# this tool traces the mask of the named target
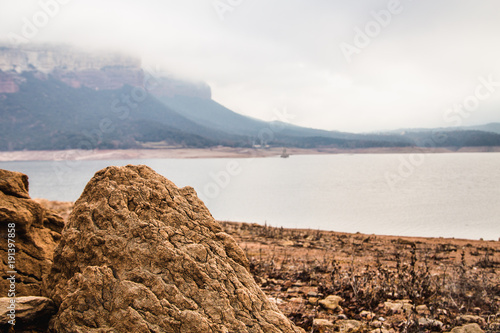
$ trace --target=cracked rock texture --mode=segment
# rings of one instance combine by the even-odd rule
[[[64,220],[54,212],[45,208],[30,198],[28,190],[28,177],[21,173],[0,169],[0,269],[2,276],[0,283],[0,295],[7,296],[11,282],[5,278],[11,276],[8,271],[15,271],[16,286],[15,291],[17,297],[24,296],[42,296],[43,290],[43,282],[50,271],[52,264],[53,252],[61,236],[61,232],[64,226]],[[9,260],[8,254],[8,240],[9,229],[16,229],[10,234],[15,234],[14,240],[15,248],[15,255],[12,256],[14,260]],[[15,228],[8,227],[11,223],[15,223]]]
[[[109,167],[96,173],[76,203],[54,255],[54,263],[48,282],[49,295],[60,309],[50,322],[50,332],[229,332],[305,332],[292,324],[267,298],[254,281],[248,270],[248,263],[244,253],[231,236],[225,234],[191,187],[179,188],[147,166],[129,166],[123,167]]]

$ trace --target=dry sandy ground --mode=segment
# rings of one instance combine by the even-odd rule
[[[0,152],[0,162],[15,161],[43,161],[66,160],[110,160],[133,159],[151,159],[174,158],[244,158],[277,156],[281,154],[283,148],[255,149],[247,148],[215,147],[214,148],[198,149],[140,149],[118,150],[90,150],[36,151],[24,151]],[[500,152],[500,147],[466,147],[458,150],[453,148],[427,148],[403,147],[401,148],[380,148],[348,149],[328,148],[308,149],[290,148],[286,151],[291,155],[322,154],[379,154],[402,153],[439,153],[472,152]]]

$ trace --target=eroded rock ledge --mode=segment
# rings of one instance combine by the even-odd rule
[[[123,167],[109,167],[95,174],[76,203],[54,255],[54,264],[48,280],[48,295],[60,309],[50,322],[50,331],[57,332],[251,332],[304,332],[292,324],[267,298],[254,281],[248,270],[248,263],[244,253],[231,236],[225,234],[191,187],[179,189],[171,182],[147,166],[130,166]]]
[[[43,282],[46,278],[51,268],[54,249],[59,241],[65,221],[54,212],[45,208],[30,198],[28,190],[28,177],[24,174],[0,169],[0,268],[2,275],[0,282],[0,297],[7,297],[10,282],[7,278],[9,271],[16,271],[16,296],[43,296]],[[15,250],[13,266],[9,268],[7,236],[9,230],[13,229]],[[15,228],[8,228],[8,224],[14,224]]]

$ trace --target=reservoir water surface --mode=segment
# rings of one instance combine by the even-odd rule
[[[181,187],[193,186],[216,219],[256,223],[293,228],[305,228],[388,235],[465,238],[498,240],[500,236],[500,153],[457,153],[414,155],[404,154],[306,155],[287,158],[223,159],[155,159],[133,160],[1,162],[0,168],[26,173],[30,179],[30,197],[64,201],[76,201],[85,185],[95,172],[109,165],[146,164]]]

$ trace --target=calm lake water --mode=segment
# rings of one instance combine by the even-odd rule
[[[79,197],[85,185],[95,172],[109,165],[146,164],[181,187],[188,185],[194,187],[216,219],[249,222],[295,228],[305,228],[379,234],[414,236],[448,237],[498,240],[500,236],[500,153],[461,153],[457,154],[425,154],[419,155],[381,154],[292,156],[288,159],[276,158],[241,159],[162,159],[87,161],[65,161],[1,162],[0,168],[27,173],[30,179],[30,196],[65,201],[74,201]]]

